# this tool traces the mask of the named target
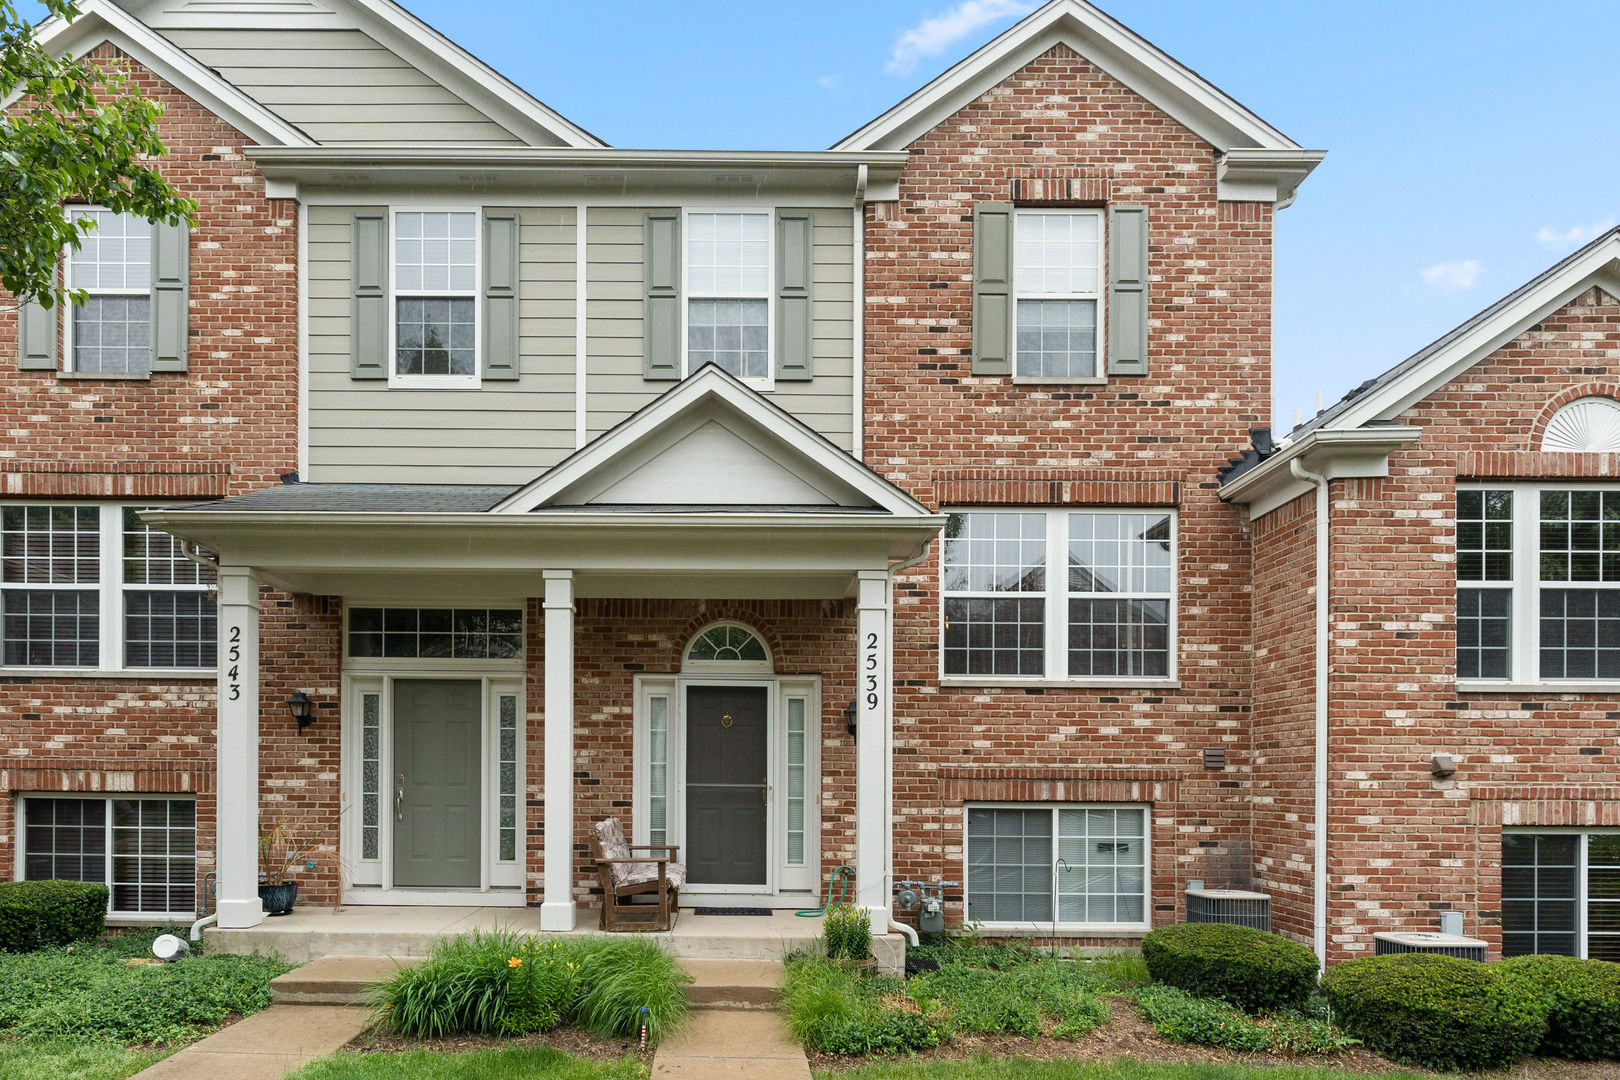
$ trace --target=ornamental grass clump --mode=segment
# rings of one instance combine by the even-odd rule
[[[1158,982],[1182,989],[1196,996],[1224,1000],[1252,1014],[1288,1008],[1302,1009],[1316,988],[1318,967],[1315,955],[1305,946],[1276,934],[1242,926],[1216,923],[1190,923],[1163,927],[1146,934],[1141,945],[1148,973]]]

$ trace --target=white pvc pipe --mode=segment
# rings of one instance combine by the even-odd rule
[[[214,923],[218,917],[217,912],[203,917],[194,922],[190,929],[189,936],[189,940],[193,942],[200,942],[203,928]]]
[[[1313,913],[1313,946],[1320,968],[1325,969],[1327,954],[1327,870],[1326,851],[1329,796],[1328,779],[1328,720],[1329,602],[1329,499],[1328,482],[1325,476],[1307,471],[1297,458],[1290,461],[1291,474],[1298,479],[1315,485],[1315,635],[1314,686]]]
[[[907,937],[910,946],[914,948],[919,947],[920,940],[915,929],[906,924],[899,922],[890,914],[888,918],[888,926],[890,930],[897,930]]]

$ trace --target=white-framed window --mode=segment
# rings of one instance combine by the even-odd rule
[[[1103,211],[1080,209],[1019,209],[1014,214],[1015,377],[1042,380],[1096,379],[1101,376],[1102,335]]]
[[[1506,684],[1620,683],[1620,489],[1554,483],[1469,485],[1457,491],[1457,679],[1469,682],[1496,682]]]
[[[457,607],[405,607],[354,605],[346,607],[345,657],[349,659],[522,660],[524,653],[524,617],[521,608]]]
[[[967,806],[964,849],[966,916],[970,922],[1006,927],[1038,925],[1079,928],[1137,929],[1148,923],[1148,808],[1140,805],[1066,805],[1026,804],[975,804]]]
[[[1169,510],[992,509],[950,512],[941,553],[942,610],[941,677],[996,681],[1057,680],[1135,683],[1171,680],[1175,673],[1175,514]]]
[[[1504,956],[1542,953],[1620,962],[1620,829],[1597,830],[1555,829],[1547,830],[1508,830],[1503,833],[1502,870],[1502,923]]]
[[[19,848],[21,880],[70,880],[106,884],[110,889],[109,913],[191,919],[196,907],[195,800],[160,796],[83,797],[29,794],[21,799]]]
[[[772,377],[772,306],[773,269],[772,252],[773,214],[763,210],[687,210],[684,223],[685,327],[685,372],[691,375],[710,362],[755,385],[768,385]]]
[[[13,503],[0,506],[0,664],[8,668],[99,671],[210,670],[216,664],[217,635],[212,571],[186,558],[174,537],[149,527],[138,518],[138,505]]]
[[[89,374],[149,374],[151,362],[151,223],[135,216],[92,206],[73,209],[73,220],[93,220],[96,226],[82,237],[79,249],[65,252],[66,287],[87,292],[84,305],[63,304],[65,370]]]
[[[390,281],[393,340],[390,385],[426,388],[457,388],[475,386],[479,383],[479,212],[474,209],[396,209],[392,214],[392,271]]]

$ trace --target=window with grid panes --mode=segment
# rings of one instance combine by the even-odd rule
[[[18,667],[98,667],[100,660],[101,516],[96,506],[48,505],[9,505],[0,509],[0,588],[3,592],[4,664]]]
[[[771,215],[766,213],[728,212],[696,212],[686,215],[687,373],[694,373],[711,362],[739,378],[764,380],[770,377],[770,303]]]
[[[75,221],[92,220],[96,226],[82,237],[79,249],[67,252],[66,271],[68,287],[86,292],[85,303],[68,307],[69,370],[82,373],[113,374],[145,374],[150,371],[151,333],[150,295],[152,224],[135,216],[97,208],[73,210]]]
[[[1014,222],[1014,283],[1016,291],[1015,372],[1016,377],[1056,379],[1094,378],[1099,374],[1103,213],[1093,210],[1018,210]]]
[[[215,603],[208,593],[215,580],[213,570],[183,556],[179,540],[140,521],[136,507],[123,508],[124,539],[123,578],[124,622],[124,661],[126,667],[186,668],[215,666],[217,651],[217,619]]]
[[[126,798],[65,798],[29,795],[22,800],[23,878],[29,880],[63,879],[108,884],[111,893],[110,910],[114,913],[189,916],[196,909],[195,801],[160,797]]]
[[[1141,925],[1147,922],[1147,810],[1141,806],[970,806],[967,811],[966,854],[967,919],[988,924]]]
[[[1557,954],[1620,962],[1620,830],[1561,830],[1553,832],[1511,831],[1502,834],[1502,939],[1504,955]]]
[[[478,213],[470,211],[434,212],[401,211],[394,213],[395,375],[401,377],[477,377],[477,359]]]
[[[523,655],[523,614],[520,609],[353,607],[348,609],[347,647],[350,658],[498,659],[521,659]]]

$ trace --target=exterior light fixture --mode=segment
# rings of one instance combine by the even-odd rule
[[[857,715],[857,703],[853,698],[843,711],[847,732],[852,740],[856,740],[858,731]]]
[[[296,691],[287,699],[286,704],[290,714],[296,722],[300,733],[314,722],[314,712],[317,706],[303,691]]]

